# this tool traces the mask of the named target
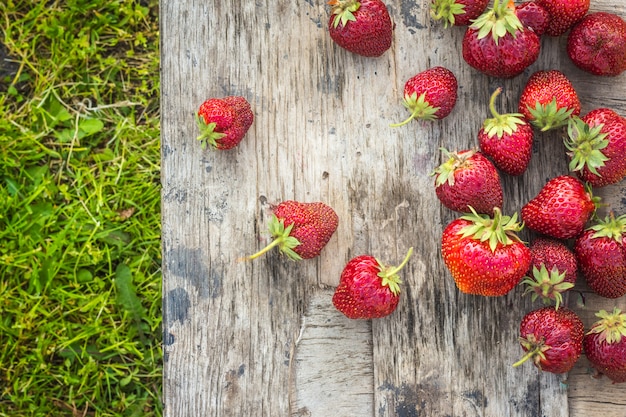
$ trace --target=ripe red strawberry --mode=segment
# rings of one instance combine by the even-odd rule
[[[550,16],[546,9],[535,1],[525,1],[516,5],[516,14],[525,28],[530,28],[539,36],[543,35],[545,32],[549,23]]]
[[[547,182],[536,196],[521,208],[521,217],[526,227],[539,233],[558,239],[566,239],[573,238],[579,235],[594,212],[596,207],[594,200],[581,181],[574,177],[564,175],[553,178]]]
[[[457,96],[458,83],[454,74],[446,68],[437,66],[421,72],[412,77],[405,83],[403,105],[412,113],[407,119],[400,123],[390,125],[393,127],[397,127],[407,124],[413,119],[430,120],[441,119],[449,115],[456,104]]]
[[[573,118],[570,122],[568,128],[568,138],[563,142],[569,151],[570,159],[570,170],[575,172],[584,181],[595,187],[600,187],[619,182],[626,176],[626,120],[614,111],[607,108],[600,108],[591,111],[582,118]]]
[[[573,26],[576,23],[585,16],[589,9],[590,4],[590,0],[534,0],[547,10],[550,15],[550,21],[545,33],[550,36],[560,36]]]
[[[561,72],[557,70],[541,70],[532,74],[525,86],[520,97],[518,109],[533,125],[542,131],[553,129],[567,124],[570,117],[579,115],[581,110],[580,100],[570,80]]]
[[[516,234],[523,226],[516,222],[517,214],[511,217],[502,215],[499,208],[495,208],[493,219],[487,215],[480,215],[475,212],[461,217],[448,224],[443,233],[441,250],[444,261],[460,291],[466,293],[487,296],[501,296],[506,294],[518,284],[528,270],[531,261],[530,250],[521,242]]]
[[[452,210],[465,213],[470,212],[470,206],[477,212],[492,215],[495,207],[502,207],[503,201],[503,191],[499,175],[493,163],[477,150],[466,150],[458,152],[452,152],[442,149],[445,161],[430,174],[435,176],[435,191],[438,198],[444,206]]]
[[[621,313],[620,309],[614,308],[613,312],[609,313],[604,310],[599,311],[596,315],[599,319],[592,327],[585,336],[583,342],[583,348],[586,356],[591,364],[597,372],[598,376],[605,375],[615,383],[621,383],[626,382],[626,313]]]
[[[414,248],[410,248],[403,262],[397,267],[385,265],[375,258],[369,255],[358,256],[349,261],[342,272],[339,284],[332,298],[332,302],[337,309],[350,319],[367,319],[380,318],[388,315],[395,311],[399,301],[400,288],[401,280],[397,274],[407,263]]]
[[[431,17],[436,20],[443,20],[444,27],[453,26],[467,26],[475,19],[481,15],[487,7],[489,0],[432,0],[431,5]]]
[[[575,312],[565,307],[557,309],[553,307],[544,307],[530,312],[524,316],[520,325],[520,344],[525,354],[522,359],[512,366],[518,366],[530,359],[536,367],[543,371],[559,374],[565,373],[571,370],[582,353],[582,346],[584,335],[584,327],[582,321]]]
[[[610,76],[617,76],[626,70],[626,21],[615,14],[603,12],[598,12],[587,15],[571,29],[567,41],[567,54],[575,65],[579,68],[595,75]]]
[[[530,276],[521,281],[527,286],[525,294],[531,293],[533,302],[540,297],[545,304],[554,302],[557,309],[562,302],[562,293],[567,291],[574,287],[576,281],[578,268],[576,259],[573,252],[561,241],[554,239],[540,237],[534,240],[531,244],[529,248],[531,252],[531,269],[529,273]]]
[[[330,239],[338,226],[338,216],[330,206],[320,202],[305,203],[289,200],[279,203],[273,210],[273,214],[268,227],[274,239],[271,243],[260,251],[248,257],[247,259],[257,258],[276,246],[286,255],[293,260],[308,259],[318,256]]]
[[[588,285],[594,292],[603,297],[610,298],[617,298],[626,294],[626,248],[624,241],[626,234],[626,214],[615,218],[612,214],[604,219],[599,220],[575,240],[574,250],[580,270]]]
[[[250,104],[245,98],[238,96],[229,96],[222,98],[212,98],[208,99],[202,103],[197,114],[197,123],[201,133],[197,138],[202,142],[202,147],[205,148],[207,144],[217,149],[224,150],[233,148],[239,144],[252,124],[254,119]]]
[[[495,108],[495,99],[503,89],[497,88],[491,96],[489,107],[493,117],[485,120],[482,127],[478,133],[478,140],[481,151],[491,159],[496,167],[507,174],[517,176],[525,173],[531,158],[534,133],[532,127],[521,113],[515,113],[499,114]]]
[[[391,47],[393,27],[386,5],[380,0],[332,0],[328,3],[332,8],[328,25],[331,38],[341,47],[356,54],[368,57],[379,57]]]
[[[506,0],[501,4],[499,0],[494,0],[493,7],[488,9],[467,28],[462,43],[462,52],[463,58],[470,66],[487,75],[502,78],[511,78],[520,74],[538,58],[540,50],[539,36],[532,30],[524,28],[515,12],[515,8],[511,0],[507,5]]]

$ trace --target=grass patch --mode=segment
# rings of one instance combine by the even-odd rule
[[[0,263],[0,416],[161,416],[161,299],[158,0],[65,0],[10,0],[0,3],[0,43],[9,60],[0,63]]]

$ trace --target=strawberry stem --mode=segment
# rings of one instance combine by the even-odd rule
[[[381,262],[377,260],[381,271],[377,274],[382,280],[381,286],[388,286],[391,292],[396,296],[400,291],[399,283],[401,285],[401,281],[397,274],[407,263],[413,252],[413,247],[410,247],[404,259],[401,264],[395,267],[388,267],[384,266]]]
[[[246,260],[252,260],[266,253],[276,246],[278,246],[280,250],[292,260],[302,260],[301,256],[293,250],[295,248],[301,244],[298,239],[289,235],[294,225],[293,223],[286,227],[284,225],[284,219],[278,219],[274,214],[271,220],[270,220],[268,228],[274,238],[275,239],[262,249],[254,254],[247,257]]]
[[[410,116],[402,122],[390,125],[390,127],[399,127],[405,125],[414,119],[430,120],[434,120],[438,118],[435,114],[440,108],[431,106],[425,99],[426,93],[424,92],[418,97],[416,91],[410,95],[406,94],[402,104],[411,111]]]

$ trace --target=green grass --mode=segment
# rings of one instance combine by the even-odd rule
[[[0,416],[161,416],[161,303],[158,0],[137,1],[125,0],[7,0],[0,2],[0,44],[4,44],[12,62],[0,65]]]

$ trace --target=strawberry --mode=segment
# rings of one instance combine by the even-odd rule
[[[207,144],[217,149],[222,150],[231,149],[239,144],[252,124],[254,119],[250,104],[245,98],[238,96],[229,96],[222,98],[212,98],[208,99],[202,103],[197,114],[197,123],[201,133],[197,138],[202,142],[202,148],[206,148]]]
[[[472,210],[472,213],[461,217],[448,224],[443,233],[441,244],[442,257],[459,290],[464,293],[488,296],[503,296],[513,289],[520,282],[530,265],[531,258],[529,249],[521,242],[516,234],[523,226],[518,223],[516,214],[511,217],[502,215],[499,208],[495,208],[492,218],[487,215],[481,215]]]
[[[445,149],[442,150],[445,161],[430,174],[435,176],[435,191],[438,198],[444,206],[452,210],[465,213],[470,211],[470,205],[476,212],[491,215],[495,207],[502,207],[503,199],[503,191],[499,175],[493,163],[477,150],[466,150],[458,152],[449,152]]]
[[[579,115],[581,110],[580,100],[571,82],[560,70],[541,70],[533,73],[526,83],[519,100],[518,109],[533,125],[542,131],[546,131],[566,125],[570,117]]]
[[[559,239],[567,239],[576,237],[582,232],[587,222],[595,211],[596,201],[580,180],[571,176],[563,175],[550,179],[535,197],[521,208],[521,219],[528,228],[542,234]]]
[[[381,0],[331,0],[328,4],[332,7],[328,26],[331,39],[341,47],[353,53],[368,57],[376,57],[380,56],[391,47],[393,27],[386,5]]]
[[[403,262],[397,267],[385,265],[375,258],[369,255],[363,255],[355,257],[348,262],[342,272],[339,284],[332,298],[332,302],[337,309],[350,319],[367,319],[380,318],[388,315],[395,311],[399,301],[400,287],[401,281],[397,274],[407,263],[414,248],[410,248]]]
[[[532,127],[525,119],[521,113],[499,114],[495,108],[495,99],[503,89],[497,88],[491,96],[489,107],[493,117],[485,120],[478,134],[478,140],[481,151],[486,155],[491,158],[495,166],[509,175],[516,176],[523,174],[526,170],[531,158],[534,133]]]
[[[550,20],[545,33],[550,36],[559,36],[564,33],[585,16],[589,9],[590,4],[590,0],[534,0],[540,5],[546,9],[550,16]]]
[[[626,21],[615,14],[604,12],[598,12],[587,15],[571,29],[567,41],[567,54],[577,67],[594,75],[609,76],[617,76],[626,70]]]
[[[393,127],[398,127],[406,124],[414,119],[429,120],[441,119],[449,115],[456,104],[458,83],[454,74],[446,68],[440,66],[436,66],[421,72],[412,77],[405,83],[403,105],[412,113],[407,119],[400,123],[390,125]]]
[[[582,352],[582,346],[584,335],[584,326],[578,315],[567,307],[556,309],[552,307],[544,307],[527,313],[523,318],[520,325],[520,344],[525,354],[520,361],[516,362],[513,366],[518,366],[530,359],[536,367],[543,371],[558,374],[566,373],[572,369]]]
[[[570,156],[570,170],[575,172],[584,181],[595,187],[600,187],[619,182],[626,176],[626,118],[622,117],[613,110],[606,108],[600,108],[591,111],[581,118],[573,118],[570,122],[568,128],[568,136],[564,141]]]
[[[622,383],[626,382],[626,313],[621,313],[621,310],[616,307],[611,314],[604,310],[600,310],[596,315],[599,319],[585,335],[583,341],[583,349],[589,361],[598,374],[597,376],[605,375],[615,383]]]
[[[453,26],[467,26],[475,19],[481,15],[487,7],[489,0],[432,0],[431,5],[431,17],[435,20],[443,20],[444,27]]]
[[[540,50],[539,36],[532,30],[524,28],[515,12],[515,8],[511,0],[507,5],[506,0],[501,4],[499,0],[494,0],[494,4],[473,22],[466,30],[462,44],[462,57],[470,66],[487,75],[502,78],[511,78],[520,74],[538,58]]]
[[[550,16],[546,9],[535,1],[525,1],[515,6],[516,14],[524,27],[532,29],[539,37],[544,34],[549,23]]]
[[[545,304],[555,302],[557,310],[562,301],[562,293],[573,288],[576,281],[578,268],[576,259],[574,254],[565,244],[558,240],[554,239],[539,237],[532,242],[529,248],[531,252],[531,269],[528,276],[521,282],[527,285],[525,294],[532,294],[533,301],[540,297]]]
[[[626,235],[626,215],[615,217],[611,214],[604,219],[600,219],[577,238],[574,244],[574,252],[580,269],[589,287],[600,296],[608,298],[617,298],[626,294],[626,247],[623,240]]]
[[[260,251],[248,257],[247,259],[257,258],[276,246],[291,259],[296,260],[313,258],[319,255],[332,236],[338,226],[338,216],[331,207],[321,202],[305,203],[289,200],[280,203],[273,208],[273,214],[268,227],[273,237],[273,241]]]

